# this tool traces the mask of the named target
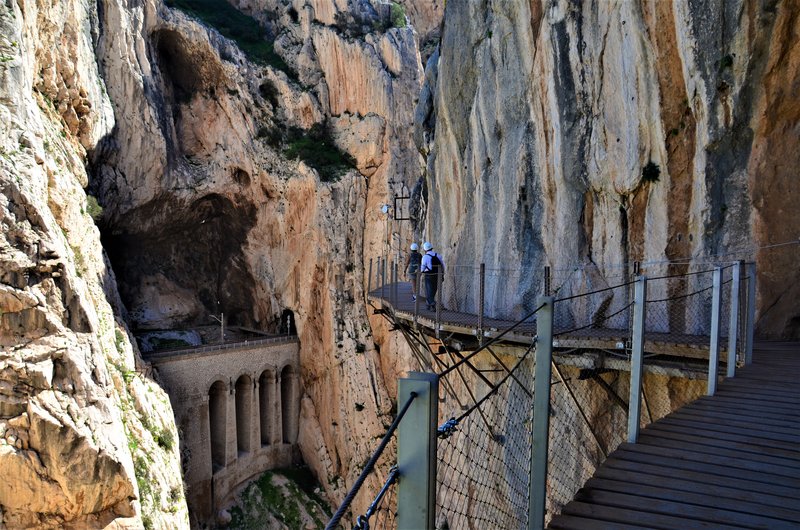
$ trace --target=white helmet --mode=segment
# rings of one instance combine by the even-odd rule
[[[432,249],[433,248],[431,243],[426,241],[423,245],[423,248],[426,252]]]
[[[412,243],[409,250],[416,251],[420,248],[419,247],[417,243]]]

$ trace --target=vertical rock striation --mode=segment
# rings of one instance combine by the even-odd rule
[[[789,183],[789,166],[766,163],[764,148],[776,153],[789,148],[797,137],[790,91],[798,82],[792,47],[797,41],[797,16],[790,2],[581,2],[534,0],[447,3],[439,54],[432,57],[417,112],[417,142],[427,157],[429,198],[428,231],[449,247],[449,262],[486,262],[488,266],[568,269],[579,263],[594,267],[607,277],[625,261],[755,259],[757,247],[797,239],[797,217],[781,207],[792,198],[778,189],[778,182]],[[759,251],[759,330],[774,336],[796,336],[795,312],[776,285],[796,284],[797,272],[783,264],[797,256],[796,246]]]
[[[6,475],[0,487],[0,526],[11,528],[141,527],[154,525],[176,527],[189,524],[182,488],[177,444],[166,443],[177,438],[171,407],[162,389],[136,371],[140,365],[122,321],[115,280],[100,245],[99,233],[90,215],[98,215],[97,201],[83,193],[89,179],[84,166],[86,151],[114,128],[114,115],[93,55],[99,20],[94,6],[77,0],[46,5],[26,1],[0,3],[0,224],[0,419],[0,466]]]

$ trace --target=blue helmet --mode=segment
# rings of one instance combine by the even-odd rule
[[[416,251],[420,248],[419,247],[417,243],[412,243],[410,246],[410,250],[415,251]]]
[[[433,248],[431,243],[426,241],[423,245],[423,248],[426,252],[432,249]]]

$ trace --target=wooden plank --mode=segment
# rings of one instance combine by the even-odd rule
[[[650,434],[672,440],[676,443],[680,443],[686,441],[699,443],[713,447],[719,447],[733,449],[740,451],[747,454],[752,453],[764,454],[797,462],[800,458],[795,450],[787,450],[749,443],[747,440],[741,441],[736,441],[710,436],[706,433],[699,433],[693,429],[681,429],[674,427],[664,426],[657,424],[650,424],[641,434]]]
[[[800,489],[800,479],[782,477],[762,472],[730,468],[726,466],[712,463],[703,463],[679,460],[669,458],[623,450],[618,450],[613,453],[613,458],[617,460],[624,460],[644,464],[658,465],[667,468],[672,468],[675,477],[686,471],[698,471],[728,478],[732,482],[753,482],[769,484],[779,484],[787,487]]]
[[[563,508],[562,513],[569,515],[622,524],[643,525],[648,528],[654,529],[673,530],[677,529],[694,530],[721,528],[719,526],[705,521],[696,521],[679,516],[680,512],[672,515],[654,514],[647,511],[640,511],[595,505],[578,501],[573,501]]]
[[[765,409],[759,409],[753,410],[742,407],[737,407],[735,403],[731,403],[712,399],[705,396],[693,402],[688,406],[696,410],[720,410],[729,412],[733,412],[743,417],[764,418],[785,421],[800,421],[791,416],[777,412],[770,412]]]
[[[800,422],[800,413],[790,408],[774,407],[768,403],[742,400],[726,396],[714,395],[714,402],[721,405],[725,405],[752,412],[770,414],[774,418],[776,414],[780,417],[786,417],[797,418]]]
[[[760,381],[742,378],[736,378],[732,380],[726,380],[720,386],[721,389],[756,392],[761,394],[770,395],[795,399],[800,398],[800,389],[797,385],[772,381]]]
[[[795,432],[800,432],[795,421],[784,419],[774,419],[755,416],[749,418],[728,410],[705,410],[688,405],[671,414],[677,413],[694,416],[701,418],[711,417],[744,422],[752,426],[757,421],[758,428],[772,430],[773,428],[782,429],[791,428]]]
[[[682,470],[676,474],[672,468],[652,464],[609,458],[603,463],[603,469],[615,469],[627,471],[633,473],[645,473],[661,477],[693,481],[698,484],[705,484],[729,487],[734,487],[731,478],[694,470]],[[757,483],[747,484],[747,491],[784,498],[787,503],[800,501],[797,489],[777,484]]]
[[[592,478],[588,480],[584,487],[586,489],[618,493],[699,506],[731,512],[760,516],[791,522],[800,523],[800,511],[787,506],[766,506],[760,503],[741,499],[733,499],[701,493],[665,488],[659,481],[658,486],[639,484],[632,484],[627,482],[607,479]]]
[[[670,437],[670,433],[665,431],[653,433],[642,431],[638,444],[661,447],[686,449],[699,453],[704,453],[711,456],[722,456],[742,459],[795,469],[800,473],[800,459],[794,460],[757,452],[745,451],[738,449],[728,448],[718,443],[708,443],[706,439],[698,438],[699,442],[691,441],[684,437],[680,437],[680,444],[676,446],[676,440]]]
[[[686,410],[680,409],[669,415],[670,418],[681,419],[711,423],[727,427],[742,428],[754,430],[758,430],[759,432],[780,435],[792,436],[800,438],[800,430],[795,426],[791,426],[791,422],[787,422],[782,426],[778,426],[761,422],[743,421],[731,415],[726,416],[706,413],[699,413],[688,408]]]
[[[576,496],[577,502],[592,503],[606,507],[613,507],[647,512],[667,516],[680,513],[683,518],[690,518],[695,521],[702,521],[715,524],[775,529],[797,529],[794,523],[774,518],[743,513],[685,503],[652,498],[643,498],[637,495],[631,495],[588,489],[581,489]]]
[[[756,400],[760,402],[765,402],[782,407],[797,410],[797,407],[800,403],[800,399],[796,397],[780,396],[773,393],[764,392],[753,390],[749,391],[739,388],[732,388],[729,386],[721,387],[718,388],[718,395],[723,396],[729,396],[746,401],[752,401]]]
[[[636,530],[646,529],[649,527],[615,522],[595,520],[590,518],[562,514],[554,517],[546,528],[561,530]]]
[[[639,472],[634,472],[602,466],[595,474],[595,478],[615,480],[634,485],[638,484],[650,486],[657,483],[660,487],[681,491],[696,493],[714,497],[721,497],[729,499],[745,501],[773,507],[783,508],[791,504],[791,500],[785,497],[767,494],[725,486],[698,482],[694,480],[689,480],[678,477],[653,475],[649,473]]]
[[[800,437],[757,431],[753,429],[746,429],[714,424],[714,423],[690,420],[668,416],[659,420],[659,424],[691,428],[692,429],[704,430],[710,433],[716,433],[729,439],[736,439],[733,437],[745,437],[754,444],[766,445],[791,450],[798,447],[797,444],[800,443]]]
[[[645,444],[631,444],[623,443],[618,449],[646,454],[668,457],[686,461],[692,461],[726,466],[732,468],[772,474],[776,476],[800,479],[800,470],[760,461],[752,461],[746,458],[717,455],[711,455],[707,453],[695,452],[682,446],[673,447],[653,446]]]

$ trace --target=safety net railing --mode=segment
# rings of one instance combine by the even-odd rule
[[[475,377],[467,377],[454,383],[455,388],[467,394],[468,387],[472,386],[471,406],[465,411],[454,402],[439,405],[448,419],[439,426],[436,474],[436,528],[522,528],[527,525],[531,440],[533,360],[532,346],[512,367],[498,359],[494,366],[503,365],[502,376],[491,386]]]
[[[510,323],[477,345],[471,353],[450,351],[443,339],[429,354],[436,358],[428,362],[437,385],[434,414],[429,423],[436,431],[431,450],[411,452],[429,455],[428,467],[434,486],[413,488],[431,492],[428,520],[414,519],[421,527],[451,528],[539,528],[559,513],[611,452],[624,442],[635,442],[639,429],[705,393],[712,393],[720,376],[746,361],[751,349],[756,267],[739,263],[644,264],[604,276],[587,268],[550,272],[546,287],[551,296],[521,301],[507,313],[494,313]],[[468,314],[478,300],[488,320],[490,272],[484,268],[452,267],[451,292],[439,292],[444,304]],[[411,467],[398,456],[396,509],[374,510],[381,525],[404,525],[403,487],[412,488]],[[508,271],[498,271],[497,284],[530,285],[531,281]],[[696,356],[673,363],[671,352],[698,346]],[[417,430],[409,439],[421,438],[428,426],[401,426]],[[500,346],[514,335],[515,354]],[[518,333],[523,327],[532,335],[526,346]],[[680,393],[668,378],[681,376]],[[380,299],[398,302],[398,297]],[[475,280],[480,286],[476,299]]]

